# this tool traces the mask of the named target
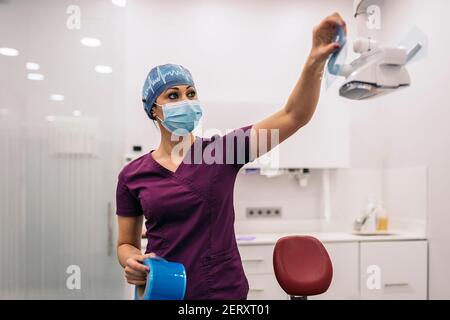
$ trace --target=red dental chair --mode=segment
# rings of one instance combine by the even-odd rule
[[[276,244],[273,255],[273,264],[276,277],[279,284],[284,291],[291,296],[291,300],[307,300],[308,296],[319,295],[326,292],[331,284],[333,272],[332,264],[329,256],[325,248],[321,242],[315,238],[307,236],[290,236],[279,239]]]

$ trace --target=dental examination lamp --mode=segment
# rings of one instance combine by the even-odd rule
[[[353,51],[361,56],[349,64],[345,64],[346,51],[346,37],[343,30],[339,28],[336,40],[341,44],[341,49],[330,57],[327,67],[327,72],[333,76],[344,77],[346,78],[339,90],[340,96],[354,100],[361,100],[371,98],[385,94],[390,93],[399,89],[409,87],[411,83],[410,76],[406,66],[423,47],[424,44],[418,42],[409,50],[402,46],[387,46],[381,45],[377,39],[377,31],[381,29],[380,5],[383,0],[354,0],[353,13],[356,20],[358,37],[353,43]]]

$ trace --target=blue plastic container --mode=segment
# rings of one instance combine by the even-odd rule
[[[146,286],[136,286],[135,291],[135,300],[183,300],[185,296],[187,278],[184,265],[180,263],[171,262],[159,257],[144,259],[144,265],[148,266],[150,270],[147,279]]]

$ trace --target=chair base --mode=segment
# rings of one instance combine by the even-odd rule
[[[306,296],[290,296],[290,300],[308,300],[308,297]]]

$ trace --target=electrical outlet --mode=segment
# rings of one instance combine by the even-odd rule
[[[282,214],[282,208],[280,207],[250,207],[246,209],[246,214],[247,218],[281,218]]]

